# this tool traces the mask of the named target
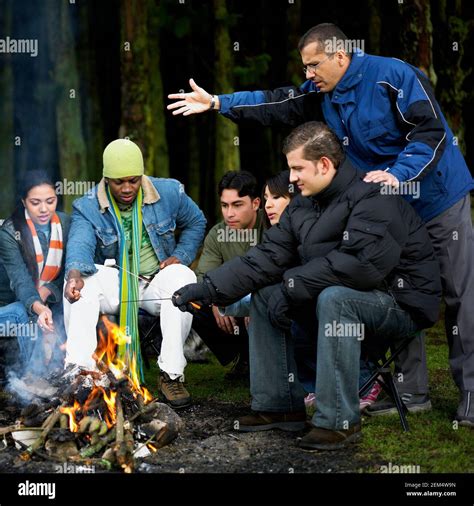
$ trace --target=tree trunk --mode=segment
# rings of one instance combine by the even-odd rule
[[[54,79],[57,91],[56,102],[56,121],[60,177],[70,182],[88,181],[87,166],[87,152],[82,129],[80,88],[74,37],[71,22],[71,9],[77,9],[77,5],[66,2],[52,2],[48,11],[50,47],[54,61]],[[72,201],[81,195],[75,193],[63,195],[63,206],[66,211],[71,211]]]
[[[409,3],[403,3],[401,6],[402,24],[400,32],[404,52],[403,59],[422,70],[428,77],[435,88],[437,79],[433,64],[432,39],[433,29],[431,19],[431,11],[430,0],[415,0]]]
[[[160,48],[159,47],[157,7],[152,0],[122,0],[121,4],[122,20],[122,67],[121,71],[122,79],[122,119],[119,136],[129,138],[140,146],[144,155],[145,168],[147,175],[159,175],[165,177],[169,177],[169,164],[166,137],[162,81],[159,63]]]
[[[229,34],[228,27],[229,17],[226,4],[226,0],[214,0],[215,26],[215,48],[216,52],[215,61],[215,89],[224,94],[233,92],[233,56],[232,52],[233,48]],[[226,171],[240,169],[240,156],[238,142],[238,126],[225,118],[219,115],[216,117],[215,158],[214,179],[216,186]],[[221,204],[217,203],[216,210],[219,216]]]
[[[99,181],[102,176],[102,166],[101,161],[104,148],[104,118],[101,110],[99,96],[98,81],[96,73],[97,65],[96,57],[97,53],[94,37],[91,28],[93,16],[97,14],[92,5],[88,3],[81,5],[79,13],[81,30],[79,50],[81,77],[81,89],[85,98],[82,104],[84,108],[84,134],[86,141],[88,177],[95,181]]]
[[[470,98],[465,89],[465,81],[472,71],[472,65],[467,65],[464,57],[466,44],[473,26],[472,20],[465,20],[462,11],[462,1],[448,2],[442,0],[438,2],[439,29],[436,33],[438,37],[437,42],[440,62],[438,94],[440,103],[447,120],[454,134],[462,152],[466,154],[465,129],[463,118],[463,112]]]
[[[369,18],[369,25],[368,29],[369,33],[369,39],[370,53],[377,55],[381,55],[381,21],[380,4],[380,0],[368,0],[368,9],[370,13]]]
[[[289,3],[287,9],[288,41],[288,57],[287,76],[292,84],[298,87],[304,79],[304,75],[302,71],[302,66],[301,57],[298,50],[298,43],[300,38],[303,34],[301,32],[301,0],[294,0],[294,3]]]
[[[2,176],[2,184],[0,187],[0,218],[4,219],[12,213],[14,205],[15,189],[14,150],[13,93],[13,73],[11,65],[11,58],[10,54],[4,54],[0,59],[0,154],[0,173]],[[0,11],[2,15],[0,19],[0,32],[7,35],[11,33],[12,4],[7,0],[0,0]]]

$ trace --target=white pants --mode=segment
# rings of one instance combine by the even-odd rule
[[[84,278],[84,286],[81,292],[81,298],[72,304],[64,298],[64,316],[67,339],[66,348],[66,364],[73,363],[95,371],[96,366],[92,356],[97,346],[96,327],[100,313],[119,314],[119,271],[114,268],[96,265],[98,272],[91,276]],[[172,264],[159,271],[146,289],[144,281],[139,282],[139,299],[144,299],[138,305],[154,316],[160,315],[160,322],[163,339],[158,364],[161,370],[169,374],[172,380],[182,376],[187,363],[183,351],[183,347],[192,325],[192,315],[181,311],[172,304],[171,300],[148,300],[146,299],[169,298],[178,289],[187,284],[196,282],[196,276],[192,270],[182,264]]]

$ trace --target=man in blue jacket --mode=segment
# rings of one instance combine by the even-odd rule
[[[191,397],[184,386],[184,370],[186,363],[183,351],[184,343],[191,328],[192,315],[185,315],[173,306],[170,299],[173,292],[182,285],[196,280],[196,276],[188,266],[194,259],[204,237],[206,221],[200,209],[185,193],[182,185],[174,179],[155,178],[144,176],[143,158],[139,147],[129,140],[119,139],[109,144],[104,151],[104,177],[91,193],[74,202],[66,263],[66,277],[64,311],[67,337],[66,362],[95,370],[95,362],[92,357],[97,345],[96,327],[100,312],[120,315],[120,325],[131,338],[130,344],[118,346],[119,356],[124,362],[141,364],[140,347],[137,322],[139,306],[154,315],[160,314],[160,322],[163,339],[158,364],[160,368],[159,386],[163,396],[175,409],[189,405]],[[182,232],[176,244],[174,232],[177,228]],[[107,263],[119,268],[111,268]]]
[[[474,246],[469,193],[474,187],[474,183],[456,141],[442,113],[426,76],[416,68],[396,58],[379,57],[348,49],[350,41],[336,25],[325,23],[311,28],[301,39],[298,46],[307,80],[301,87],[285,87],[270,91],[240,92],[228,95],[211,95],[190,80],[193,92],[168,95],[178,101],[168,106],[176,114],[189,115],[215,109],[235,122],[247,120],[266,125],[280,123],[295,126],[323,115],[324,119],[345,146],[347,155],[354,165],[367,171],[365,182],[381,183],[381,191],[401,193],[410,201],[426,224],[440,265],[446,306],[445,320],[450,352],[450,364],[454,380],[462,395],[455,418],[465,425],[474,426],[474,319],[472,315],[472,302],[474,298]],[[409,410],[429,409],[428,384],[422,338],[416,340],[401,361],[400,390]],[[391,412],[395,407],[382,402],[372,407],[372,414]]]

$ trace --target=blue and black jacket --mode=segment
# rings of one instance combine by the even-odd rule
[[[265,125],[279,123],[296,126],[307,121],[324,119],[344,145],[348,156],[355,166],[365,171],[387,170],[402,182],[420,182],[419,192],[406,196],[423,219],[427,222],[452,206],[474,188],[474,182],[453,134],[442,113],[426,76],[416,68],[398,59],[374,56],[360,52],[353,55],[348,69],[333,91],[329,93],[319,93],[315,84],[308,80],[299,87],[285,87],[270,91],[239,92],[228,95],[220,95],[221,113],[236,122],[246,120],[255,121]]]

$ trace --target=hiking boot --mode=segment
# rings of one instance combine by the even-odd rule
[[[305,428],[306,418],[306,412],[303,411],[285,413],[279,412],[256,412],[252,414],[238,418],[234,424],[235,431],[244,432],[253,432],[274,429],[278,429],[286,431],[298,431]]]
[[[415,394],[405,393],[400,396],[402,401],[403,401],[409,412],[414,413],[426,411],[430,411],[432,407],[428,394]],[[370,406],[366,408],[365,412],[367,415],[374,416],[397,413],[397,409],[393,400],[386,395],[381,399]]]
[[[230,370],[224,376],[226,380],[249,380],[249,364],[248,360],[239,355],[237,359],[234,362]]]
[[[297,442],[297,443],[300,448],[312,450],[336,450],[341,449],[353,443],[357,443],[362,438],[361,425],[357,424],[346,430],[331,430],[319,427],[313,427],[311,431]]]
[[[188,407],[191,403],[191,398],[189,393],[186,389],[183,382],[180,377],[172,380],[167,373],[162,371],[159,376],[158,383],[158,388],[162,395],[172,408],[178,409]]]
[[[468,391],[463,391],[462,394],[461,401],[457,409],[455,420],[459,421],[459,425],[471,427],[474,427],[474,392]]]

